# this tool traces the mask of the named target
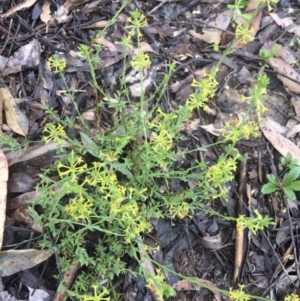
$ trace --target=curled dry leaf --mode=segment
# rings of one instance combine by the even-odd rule
[[[19,4],[20,5],[17,5],[8,10],[6,13],[0,14],[0,17],[5,18],[13,14],[18,11],[22,10],[22,9],[31,7],[32,5],[36,3],[37,0],[28,0],[24,2]]]
[[[35,223],[33,218],[28,214],[27,210],[30,209],[32,212],[34,209],[28,205],[24,205],[17,209],[12,212],[9,216],[9,217],[26,225],[30,228],[40,233],[43,233],[43,230],[41,226]]]
[[[8,165],[7,160],[3,152],[1,150],[0,153],[0,251],[2,246],[3,240],[3,236],[5,223],[6,209],[7,188],[8,174]]]
[[[15,100],[11,94],[7,87],[0,82],[0,107],[4,107],[5,111],[6,119],[8,127],[14,132],[22,136],[26,136],[28,132],[29,126],[29,122],[27,118],[24,113],[20,110],[16,104]]]

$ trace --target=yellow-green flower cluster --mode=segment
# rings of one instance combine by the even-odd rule
[[[66,211],[75,221],[87,219],[90,215],[92,213],[93,203],[90,199],[86,200],[83,196],[79,195],[81,196],[73,198],[70,200],[70,204],[65,206]]]
[[[218,86],[218,82],[216,81],[216,77],[218,69],[219,68],[212,68],[212,69],[209,74],[204,74],[203,78],[199,81],[193,79],[191,86],[196,88],[198,90],[194,93],[193,93],[187,101],[186,105],[189,107],[190,111],[191,111],[198,108],[203,108],[204,110],[207,108],[207,104],[210,98],[214,97],[216,88]]]
[[[173,131],[170,131],[170,124],[173,120],[177,118],[176,116],[177,115],[164,113],[161,109],[162,108],[158,108],[156,112],[156,117],[151,121],[150,126],[151,129],[155,129],[157,132],[153,131],[151,134],[150,141],[151,145],[151,149],[157,153],[170,150],[172,148],[174,135]]]
[[[50,70],[54,69],[53,72],[56,73],[60,73],[65,70],[66,66],[66,62],[65,58],[61,58],[57,55],[59,54],[54,54],[53,56],[48,58],[47,62],[47,66]]]
[[[259,213],[257,209],[256,208],[253,212],[255,213],[255,217],[245,217],[244,215],[240,215],[236,220],[237,224],[237,229],[238,231],[242,231],[247,227],[255,236],[259,230],[262,230],[267,227],[271,225],[274,225],[274,222],[272,222],[270,217],[266,216],[264,217]]]
[[[164,296],[168,297],[175,296],[176,294],[175,290],[171,287],[165,282],[164,277],[161,270],[160,269],[156,269],[156,275],[154,276],[147,276],[146,278],[147,282],[146,287],[156,295],[157,300],[162,301],[164,300]]]
[[[300,296],[292,293],[292,294],[289,295],[284,298],[284,301],[300,301]]]
[[[180,219],[182,219],[186,217],[191,217],[189,216],[190,210],[190,205],[188,203],[184,202],[183,202],[177,206],[173,205],[170,206],[169,209],[170,216],[173,218],[178,217]]]
[[[96,285],[92,285],[93,291],[94,291],[94,295],[92,296],[85,295],[82,297],[82,301],[109,301],[112,299],[109,296],[109,292],[105,287],[101,287],[101,291],[98,295],[98,286]]]
[[[237,168],[236,163],[238,156],[234,157],[230,157],[220,156],[219,160],[218,161],[215,165],[209,167],[207,173],[206,172],[206,177],[208,181],[213,188],[218,188],[228,182],[232,180],[234,176],[233,173],[236,169]]]
[[[133,56],[130,62],[132,68],[134,68],[138,70],[147,70],[151,66],[151,62],[150,58],[148,54],[139,52],[137,55]]]
[[[61,124],[55,125],[51,123],[47,123],[43,131],[44,136],[43,137],[42,139],[46,144],[52,141],[56,142],[59,145],[61,145],[65,137],[67,136],[66,133]],[[46,134],[48,135],[45,135]]]
[[[146,24],[147,26],[147,20],[145,16],[137,9],[131,12],[131,15],[128,19],[127,17],[127,22],[131,25],[126,26],[126,29],[129,29],[129,36],[133,36],[136,30],[139,39],[142,35],[141,30],[142,26],[143,28]]]
[[[231,141],[234,143],[242,139],[246,139],[246,140],[259,137],[260,133],[258,123],[251,121],[244,123],[242,121],[236,120],[232,123],[230,122],[226,122],[221,135],[225,136],[225,140],[227,141]]]
[[[272,4],[276,5],[279,1],[280,0],[260,0],[261,3],[267,3],[268,7],[268,10],[269,12],[273,9],[271,5]]]
[[[266,98],[267,94],[267,87],[269,83],[269,79],[266,74],[263,74],[258,76],[256,83],[253,88],[252,91],[251,96],[249,97],[242,96],[242,101],[249,100],[250,100],[250,106],[252,105],[256,108],[256,112],[259,119],[261,119],[261,113],[262,113],[268,110],[261,101]]]
[[[60,162],[57,164],[57,168],[60,178],[67,178],[67,176],[70,180],[70,182],[77,182],[77,179],[78,175],[86,171],[87,169],[87,165],[83,160],[81,156],[75,156],[73,149],[67,159],[68,165],[65,165]]]
[[[236,27],[236,31],[235,33],[237,38],[239,38],[242,44],[246,44],[254,40],[254,30],[253,28],[249,29],[249,25],[245,24],[240,24]]]
[[[245,286],[246,285],[239,285],[239,290],[234,290],[230,289],[229,294],[229,301],[250,301],[251,299],[251,295],[246,294],[243,290]]]

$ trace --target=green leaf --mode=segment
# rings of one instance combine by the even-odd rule
[[[99,158],[99,153],[100,149],[98,145],[85,133],[84,132],[80,132],[81,139],[84,146],[87,147],[87,151],[92,155],[97,158]]]
[[[292,201],[296,200],[296,196],[293,190],[288,188],[283,188],[284,192],[288,199]]]
[[[276,176],[273,174],[268,174],[267,177],[270,183],[271,183],[277,186],[278,185]]]
[[[285,188],[286,187],[288,186],[299,177],[300,171],[300,167],[296,167],[294,168],[284,175],[283,181],[282,184]]]
[[[295,191],[300,191],[300,181],[296,181],[292,182],[288,187],[285,188],[291,189]]]
[[[278,187],[277,189],[277,185],[275,185],[272,183],[268,183],[264,185],[263,184],[262,190],[261,190],[263,194],[269,194],[274,192],[277,191]]]
[[[128,169],[124,167],[124,165],[118,162],[113,162],[115,163],[111,163],[110,166],[114,168],[116,170],[127,176],[130,180],[131,179],[133,178],[133,174]]]

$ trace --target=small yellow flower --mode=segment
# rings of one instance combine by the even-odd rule
[[[136,69],[139,70],[145,69],[146,71],[151,65],[151,61],[149,55],[145,53],[140,53],[137,55],[132,57],[131,61],[130,62],[131,66]]]
[[[163,150],[167,151],[170,150],[173,144],[173,136],[166,131],[167,130],[162,130],[158,133],[160,134],[155,134],[157,133],[153,132],[150,139],[151,140],[152,148],[155,152],[159,152]]]
[[[48,58],[47,62],[47,66],[50,70],[53,69],[54,69],[53,72],[55,73],[59,73],[65,70],[66,66],[66,62],[65,58],[61,58],[56,54],[52,55],[54,56]]]
[[[239,24],[236,28],[236,37],[241,39],[242,44],[246,44],[254,40],[254,30],[253,28],[249,29],[249,25],[243,24]]]
[[[239,285],[239,290],[234,290],[230,289],[229,294],[229,300],[232,301],[250,301],[252,297],[244,293],[243,288],[244,290],[245,285]]]
[[[65,208],[68,214],[76,221],[86,219],[88,218],[92,211],[91,209],[93,206],[93,202],[90,200],[86,200],[81,196],[78,198],[74,198],[70,200],[70,204],[65,206]]]
[[[43,136],[42,140],[47,144],[48,143],[51,141],[53,141],[61,145],[63,141],[63,137],[64,138],[67,136],[65,131],[62,125],[61,124],[55,125],[51,124],[53,123],[47,123],[43,131],[43,134],[47,133],[48,134],[47,136]]]

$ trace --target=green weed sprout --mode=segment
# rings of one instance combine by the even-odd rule
[[[262,193],[267,194],[275,193],[276,192],[280,191],[281,187],[284,193],[288,198],[289,199],[293,201],[296,200],[296,196],[295,191],[300,191],[300,180],[295,179],[299,178],[300,172],[300,167],[296,166],[295,166],[288,172],[283,176],[283,179],[280,179],[280,185],[275,175],[271,174],[268,174],[267,177],[269,181],[270,182],[262,186]]]

